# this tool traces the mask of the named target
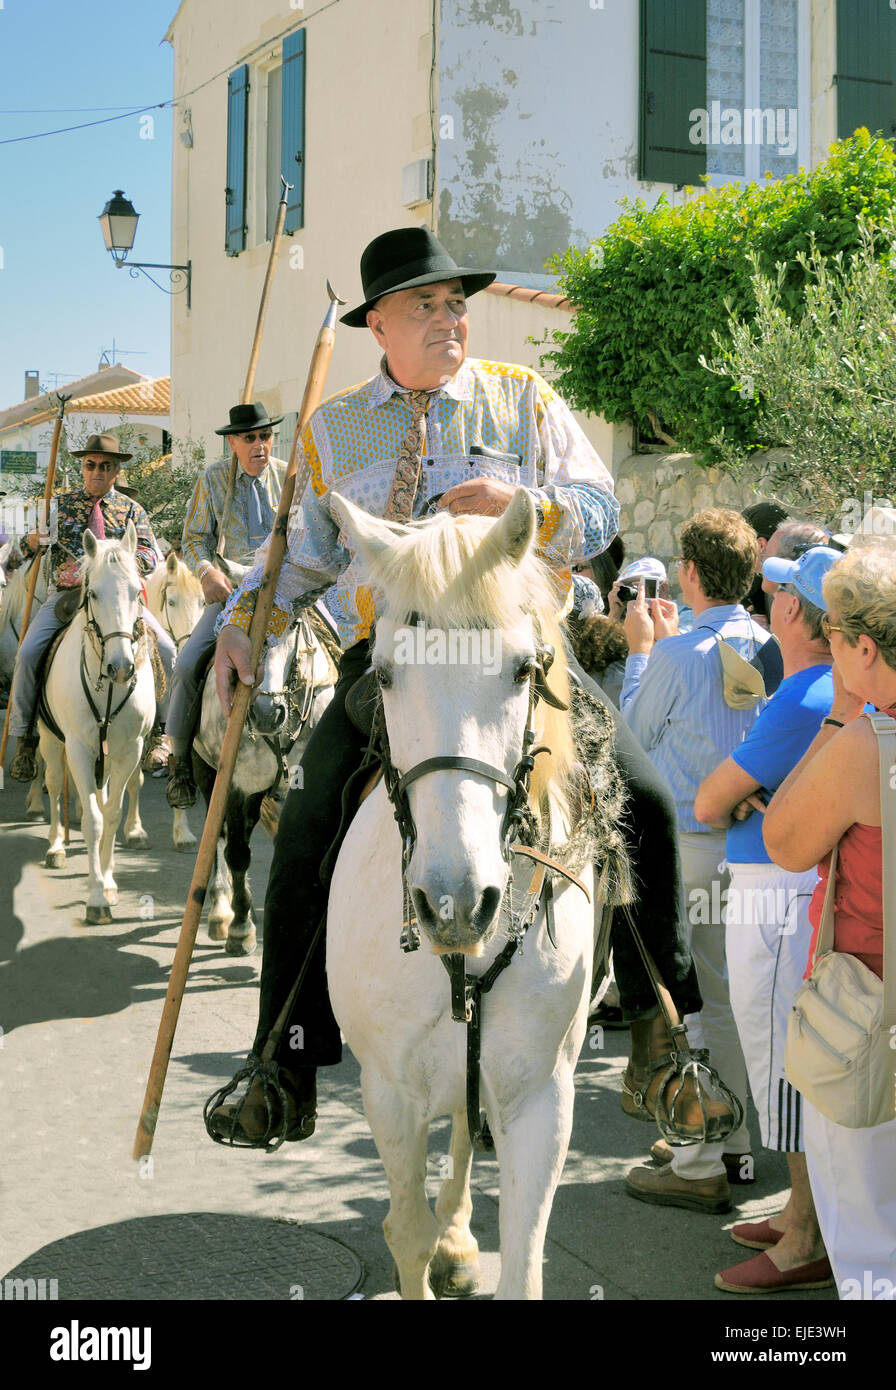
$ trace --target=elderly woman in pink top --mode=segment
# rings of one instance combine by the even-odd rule
[[[809,914],[817,934],[832,848],[839,843],[835,908],[834,949],[853,954],[880,977],[883,969],[882,842],[878,743],[869,722],[861,716],[866,701],[896,718],[896,542],[889,537],[855,545],[827,574],[823,588],[827,608],[826,629],[832,651],[835,695],[832,711],[808,751],[769,804],[764,821],[764,839],[771,857],[786,869],[799,872],[818,862],[820,877]],[[868,1129],[848,1129],[831,1122],[805,1101],[805,1136],[809,1175],[821,1230],[842,1299],[896,1298],[896,1120]],[[896,853],[896,845],[888,844],[888,857]]]

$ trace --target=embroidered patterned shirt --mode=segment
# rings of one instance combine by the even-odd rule
[[[441,495],[468,478],[483,477],[529,488],[543,516],[538,533],[539,553],[555,569],[565,573],[571,590],[570,565],[604,550],[617,531],[619,510],[611,477],[561,397],[536,373],[528,367],[468,359],[444,386],[433,392],[426,418],[426,444],[414,513],[417,518]],[[385,513],[399,450],[407,432],[409,411],[401,396],[406,394],[382,368],[376,376],[329,399],[313,415],[301,439],[305,458],[310,467],[310,484],[290,512],[288,548],[278,584],[269,635],[283,629],[292,611],[335,585],[326,602],[337,623],[342,644],[346,649],[368,635],[374,611],[356,559],[344,546],[328,502],[334,491],[379,517]],[[247,628],[264,569],[262,551],[258,563],[231,598],[218,622]]]
[[[54,536],[49,562],[52,586],[60,589],[76,587],[80,582],[80,563],[84,555],[83,537],[96,499],[82,487],[53,497],[50,506],[50,533]],[[113,488],[99,499],[107,540],[121,540],[129,520],[135,524],[138,541],[136,560],[138,568],[144,577],[156,568],[158,553],[148,516],[140,504]]]
[[[225,534],[225,558],[240,564],[251,564],[262,537],[256,539],[250,494],[251,484],[255,482],[262,519],[267,522],[264,534],[268,534],[272,528],[287,466],[285,462],[272,457],[261,475],[254,480],[238,464],[232,509]],[[182,546],[183,559],[195,575],[203,562],[214,563],[225,503],[231,458],[227,456],[210,464],[197,481],[188,509],[184,527]]]

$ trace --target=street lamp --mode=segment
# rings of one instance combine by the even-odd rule
[[[133,248],[139,215],[122,190],[115,190],[99,217],[105,246],[112,256],[116,267],[120,269],[125,265],[128,252]],[[191,261],[183,265],[126,262],[132,279],[138,279],[138,271],[164,292],[170,294],[186,291],[186,308],[191,309]],[[168,270],[172,289],[167,289],[146,272],[150,269]]]

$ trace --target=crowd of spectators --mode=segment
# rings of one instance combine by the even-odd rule
[[[791,1187],[784,1209],[762,1221],[734,1224],[732,1238],[756,1253],[716,1275],[717,1287],[737,1294],[836,1287],[841,1297],[896,1297],[896,1120],[867,1130],[846,1129],[821,1115],[790,1085],[785,1074],[784,1047],[789,1013],[811,961],[832,848],[838,844],[834,948],[855,954],[880,978],[883,970],[883,855],[877,741],[863,710],[896,711],[896,527],[880,526],[850,543],[767,502],[741,513],[715,508],[698,513],[682,527],[676,604],[663,565],[656,557],[616,558],[617,576],[604,558],[599,586],[592,567],[576,578],[576,607],[569,623],[579,661],[611,697],[675,799],[690,946],[703,999],[702,1011],[685,1018],[691,1047],[707,1047],[712,1064],[742,1104],[752,1094],[763,1147],[786,1154]],[[717,1214],[730,1210],[730,1188],[755,1179],[749,1132],[744,1122],[724,1140],[672,1147],[660,1140],[626,1178],[628,1192],[639,1200]],[[622,1108],[631,1114],[632,1060],[623,1080]]]

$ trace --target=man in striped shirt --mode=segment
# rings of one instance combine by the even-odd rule
[[[194,804],[196,797],[189,750],[197,716],[199,699],[198,678],[216,643],[216,622],[233,589],[230,575],[237,579],[254,560],[255,552],[271,532],[287,464],[272,456],[273,428],[283,417],[270,418],[263,404],[240,404],[230,409],[230,422],[214,432],[225,437],[237,463],[233,489],[229,491],[231,460],[228,455],[212,463],[197,481],[185,521],[182,544],[182,558],[201,584],[207,608],[177,659],[167,722],[171,753],[166,793],[170,806],[183,809]]]

